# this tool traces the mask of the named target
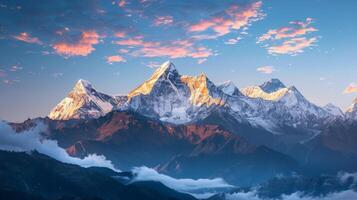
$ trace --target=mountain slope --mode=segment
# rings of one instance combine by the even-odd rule
[[[276,126],[282,128],[287,127],[308,131],[316,132],[324,126],[324,123],[328,120],[336,117],[322,108],[317,106],[306,99],[294,86],[286,87],[277,79],[273,79],[259,86],[253,86],[242,89],[242,93],[249,98],[250,105],[254,105],[259,108],[260,113],[257,115],[265,121],[271,122]]]
[[[223,92],[216,87],[206,76],[202,74],[196,77],[186,76],[181,76],[171,62],[166,62],[159,67],[149,79],[128,94],[127,108],[146,116],[163,121],[178,124],[191,122],[204,117],[213,109],[219,106],[223,105],[224,97]]]
[[[238,88],[236,87],[232,81],[227,81],[219,85],[218,86],[219,89],[226,94],[232,96],[238,96],[242,95]]]
[[[330,103],[328,104],[327,104],[322,108],[324,109],[331,114],[335,116],[343,117],[344,115],[344,114],[340,108]]]
[[[53,108],[48,117],[54,120],[84,119],[92,118],[96,118],[104,115],[112,110],[114,106],[118,104],[117,100],[113,97],[99,92],[95,90],[89,82],[81,79],[76,84],[72,91],[68,95],[67,97],[60,102],[57,106]]]
[[[274,151],[264,146],[255,146],[248,143],[240,137],[223,132],[220,134],[215,134],[208,137],[198,144],[189,155],[180,155],[172,159],[168,162],[158,167],[159,171],[177,177],[181,177],[188,176],[197,178],[202,177],[222,177],[227,181],[236,185],[247,185],[261,182],[280,174],[291,172],[297,169],[297,165],[295,161],[288,156]]]
[[[141,199],[154,200],[160,199],[167,200],[171,199],[194,200],[195,198],[189,195],[180,193],[168,188],[160,183],[147,181],[147,182],[125,185],[118,180],[112,177],[112,175],[119,177],[126,176],[126,173],[107,172],[103,169],[89,168],[83,168],[76,165],[66,164],[62,163],[44,155],[36,152],[26,153],[21,153],[0,151],[0,196],[6,199],[14,199],[15,196],[20,196],[20,199],[44,199],[48,200],[53,199],[70,199],[113,200],[120,199],[137,200]]]
[[[46,119],[41,120],[48,125],[48,129],[43,133],[46,138],[57,140],[59,145],[67,150],[70,155],[80,157],[95,153],[104,155],[107,159],[111,160],[116,167],[123,170],[129,170],[136,166],[142,166],[155,167],[166,163],[180,155],[183,158],[192,158],[196,159],[195,166],[201,169],[201,177],[196,178],[213,178],[222,174],[220,172],[222,168],[233,169],[237,163],[242,163],[240,167],[242,171],[254,169],[262,176],[254,181],[266,180],[278,173],[283,173],[285,169],[283,166],[290,165],[292,159],[285,155],[276,152],[268,148],[253,144],[246,140],[243,136],[254,134],[265,133],[264,131],[258,131],[253,127],[246,124],[244,129],[235,118],[232,117],[234,124],[229,123],[230,127],[235,125],[237,132],[231,132],[221,125],[213,123],[209,121],[197,121],[197,123],[184,124],[178,125],[166,123],[143,116],[136,113],[125,111],[112,111],[106,115],[97,119],[93,119],[82,121],[61,121]],[[213,163],[215,159],[219,160],[224,159],[220,166],[221,168],[211,168],[206,170],[206,164]],[[272,160],[264,161],[271,166],[271,171],[260,169],[261,161],[268,158]],[[236,176],[228,173],[224,173],[222,178],[227,178],[231,177],[232,181],[239,182],[239,178],[235,179]],[[189,171],[180,174],[184,177],[190,177]],[[21,130],[21,125],[13,125],[16,129]],[[31,127],[31,123],[27,121],[26,125]],[[178,174],[170,170],[173,176]],[[202,159],[202,155],[210,159]],[[240,178],[243,178],[244,174],[240,174]],[[266,149],[262,151],[256,149]],[[186,165],[186,161],[181,164]]]

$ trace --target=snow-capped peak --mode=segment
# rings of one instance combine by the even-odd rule
[[[241,94],[239,90],[232,81],[228,80],[230,81],[227,81],[219,85],[218,88],[223,92],[228,95],[232,96],[236,96]]]
[[[180,76],[174,65],[171,61],[168,61],[164,63],[157,69],[156,69],[152,76],[146,81],[128,94],[128,99],[130,99],[135,96],[142,94],[145,95],[150,93],[156,83],[160,80],[168,80],[176,78]]]
[[[73,90],[74,91],[81,93],[90,93],[91,90],[93,90],[92,84],[88,81],[83,79],[79,79],[76,84]]]
[[[327,104],[322,108],[331,114],[335,116],[342,116],[344,115],[341,109],[333,104],[331,103],[329,103]]]
[[[357,98],[355,98],[352,103],[347,109],[346,112],[350,112],[349,113],[353,112],[357,112]]]
[[[72,90],[57,106],[53,108],[48,117],[55,120],[81,119],[90,118],[96,118],[104,115],[112,110],[114,106],[118,103],[114,97],[96,91],[88,81],[80,79]]]
[[[171,61],[167,61],[163,63],[163,65],[162,63],[160,67],[156,69],[153,75],[153,76],[156,75],[160,76],[162,74],[166,72],[166,73],[169,72],[177,71],[175,66]]]
[[[356,97],[353,101],[351,107],[350,105],[346,111],[346,116],[347,116],[352,119],[357,120],[357,99]]]
[[[279,79],[274,78],[270,80],[266,82],[265,82],[261,85],[259,86],[264,92],[269,93],[275,92],[283,88],[287,88],[286,87]]]
[[[216,87],[213,82],[210,81],[204,73],[201,74],[195,77],[189,76],[182,76],[180,80],[184,83],[189,87],[190,91],[190,102],[194,105],[198,106],[205,105],[209,106],[214,105],[221,105],[223,104],[222,95],[223,92]]]
[[[280,100],[283,96],[289,92],[289,88],[282,88],[274,92],[268,93],[263,90],[262,90],[260,86],[251,86],[242,89],[242,93],[246,96],[253,98],[260,98],[266,100],[272,101],[276,101]]]

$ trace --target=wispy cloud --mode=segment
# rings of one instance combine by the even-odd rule
[[[233,45],[239,42],[239,40],[243,39],[240,37],[236,37],[238,38],[232,38],[226,41],[225,44],[232,45]]]
[[[133,56],[140,57],[138,56],[145,57],[158,57],[181,58],[186,57],[197,58],[206,58],[214,54],[211,49],[202,46],[196,47],[193,41],[187,40],[178,40],[161,42],[155,41],[156,42],[149,41],[145,41],[142,36],[137,36],[139,37],[130,38],[118,41],[114,43],[123,46],[128,46],[132,48],[137,48],[130,54]]]
[[[124,31],[119,31],[114,34],[116,36],[114,37],[122,38],[126,37],[127,33]]]
[[[200,64],[201,64],[207,61],[207,59],[205,58],[201,58],[203,59],[198,59],[197,63]]]
[[[127,1],[125,0],[121,0],[118,2],[118,6],[121,7],[125,7],[127,3]]]
[[[6,79],[2,81],[3,83],[3,84],[7,85],[11,85],[19,82],[21,81],[18,79]]]
[[[346,94],[357,93],[357,83],[353,82],[351,83],[344,89],[343,93]]]
[[[272,66],[261,66],[263,67],[258,67],[257,70],[258,72],[266,74],[270,74],[274,72],[275,70],[276,69]]]
[[[150,68],[156,68],[160,67],[161,63],[157,62],[153,62],[151,61],[146,64],[145,65]]]
[[[129,50],[127,49],[119,49],[118,52],[122,54],[130,53],[129,52]]]
[[[278,29],[272,29],[258,38],[257,43],[265,43],[264,47],[266,48],[269,54],[277,55],[282,54],[295,55],[303,52],[306,48],[314,46],[317,41],[317,37],[307,37],[306,35],[312,32],[316,32],[318,30],[312,26],[313,20],[312,18],[308,18],[304,21],[291,21],[289,26],[285,26]]]
[[[64,74],[61,72],[55,72],[57,73],[52,73],[52,75],[54,78],[58,78],[63,76]]]
[[[154,25],[158,26],[161,25],[167,25],[173,23],[174,21],[172,16],[160,16],[156,17],[154,21]]]
[[[118,55],[113,55],[115,56],[110,56],[106,57],[107,63],[112,64],[116,62],[126,62],[126,61],[123,57]]]
[[[271,46],[267,47],[268,52],[271,54],[286,54],[295,55],[303,52],[305,48],[311,47],[317,42],[317,38],[316,37],[308,38],[303,37],[301,38],[293,38],[289,40],[285,41],[280,45],[275,46]]]
[[[202,20],[199,22],[188,27],[188,32],[194,32],[199,33],[204,32],[210,30],[214,32],[214,35],[211,35],[211,39],[225,35],[229,33],[234,30],[238,30],[251,24],[251,22],[256,21],[263,18],[264,14],[261,11],[262,1],[258,1],[249,4],[245,6],[235,5],[230,6],[229,8],[224,11],[224,13],[213,17],[209,19]],[[209,38],[207,34],[206,37],[201,38]]]
[[[288,23],[292,26],[287,26],[276,29],[269,30],[267,33],[258,38],[258,43],[268,40],[277,40],[287,38],[293,38],[298,36],[302,36],[308,34],[308,33],[317,31],[317,29],[311,26],[312,22],[313,22],[312,18],[307,18],[306,21],[295,21]]]
[[[7,75],[6,71],[1,69],[0,70],[0,77],[6,77]]]
[[[11,66],[10,69],[11,72],[16,72],[23,69],[23,67],[22,67],[18,64]]]
[[[38,37],[32,37],[29,33],[25,32],[20,33],[19,35],[13,36],[16,40],[22,41],[28,43],[36,44],[41,45],[44,43],[37,38]]]
[[[53,50],[54,48],[55,52],[61,55],[69,57],[72,56],[86,56],[90,54],[90,53],[96,49],[92,46],[99,43],[99,39],[100,37],[97,32],[93,31],[83,31],[81,35],[79,40],[78,41],[74,43],[66,42],[60,42],[53,45]]]

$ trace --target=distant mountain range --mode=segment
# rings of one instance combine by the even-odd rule
[[[344,113],[331,104],[321,108],[308,101],[294,86],[286,87],[279,79],[273,79],[264,83],[259,86],[255,86],[244,88],[240,91],[232,82],[227,82],[217,86],[212,82],[204,74],[194,77],[179,74],[172,62],[166,62],[159,67],[149,79],[125,96],[112,96],[104,94],[95,90],[89,82],[84,80],[79,80],[69,95],[54,108],[49,115],[50,119],[57,120],[80,119],[97,118],[104,115],[113,110],[130,110],[153,119],[176,124],[185,124],[194,122],[206,118],[210,113],[219,111],[229,113],[240,121],[245,121],[255,126],[263,128],[271,132],[278,134],[284,133],[284,128],[303,129],[308,132],[313,133],[320,130],[327,122],[338,117],[355,118],[356,106],[350,108]]]
[[[112,96],[97,91],[88,81],[79,80],[71,92],[51,112],[47,118],[40,118],[11,124],[18,132],[33,126],[39,121],[45,123],[48,128],[43,134],[46,138],[54,139],[73,156],[82,157],[92,153],[103,154],[121,170],[129,170],[133,167],[145,165],[156,169],[160,172],[176,177],[208,178],[222,177],[230,183],[243,186],[263,182],[279,174],[299,173],[305,174],[335,173],[341,170],[357,170],[357,99],[345,113],[331,103],[322,108],[310,102],[293,86],[286,87],[279,79],[273,79],[258,86],[247,87],[240,90],[230,81],[216,86],[206,75],[190,76],[180,75],[172,62],[166,62],[157,69],[149,79],[125,96]]]

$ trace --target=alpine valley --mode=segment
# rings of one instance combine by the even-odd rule
[[[85,80],[79,80],[65,98],[44,118],[29,119],[22,123],[8,123],[19,135],[42,124],[46,127],[40,132],[42,140],[55,140],[70,156],[84,159],[93,154],[102,155],[113,163],[114,167],[124,172],[117,172],[101,168],[85,168],[60,162],[38,152],[24,153],[0,151],[0,178],[7,181],[1,181],[2,196],[23,199],[71,199],[77,197],[84,199],[98,198],[103,199],[192,199],[199,198],[226,199],[235,194],[247,194],[252,191],[261,198],[278,198],[282,195],[292,195],[297,192],[317,197],[325,196],[331,187],[337,192],[349,189],[356,190],[354,176],[340,173],[357,171],[357,98],[345,113],[332,104],[320,107],[306,99],[295,86],[287,86],[278,79],[272,79],[260,85],[243,88],[238,88],[230,81],[218,85],[214,83],[204,74],[196,76],[181,75],[169,60],[158,67],[149,79],[124,96],[114,96],[97,91],[91,83]],[[163,176],[179,180],[193,179],[197,180],[221,177],[229,186],[224,190],[209,190],[211,195],[203,197],[192,196],[177,188],[153,181],[130,181],[135,179],[135,167],[145,166],[154,169]],[[60,181],[56,183],[44,178],[30,176],[34,171]],[[342,176],[347,177],[346,182],[340,182]],[[13,178],[4,176],[13,173]]]

